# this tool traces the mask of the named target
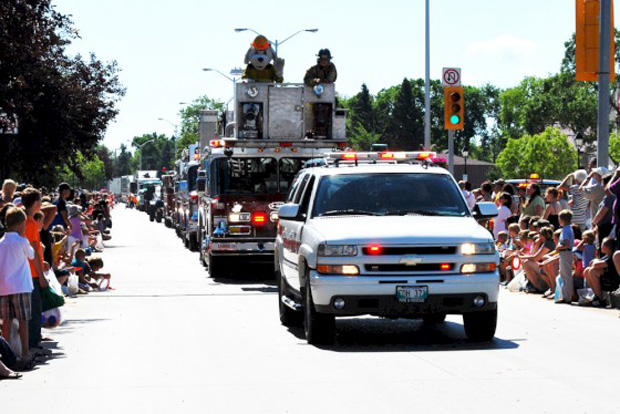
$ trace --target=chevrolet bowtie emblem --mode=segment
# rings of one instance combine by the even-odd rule
[[[416,256],[406,256],[402,258],[401,257],[400,263],[409,266],[414,266],[419,264],[423,262],[423,258]]]

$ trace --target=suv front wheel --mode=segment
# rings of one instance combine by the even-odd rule
[[[473,341],[479,342],[492,340],[495,334],[497,322],[497,309],[494,310],[484,311],[464,313],[463,316],[465,332],[468,338]]]
[[[315,312],[309,281],[307,281],[303,293],[304,328],[306,339],[309,344],[323,344],[327,345],[334,343],[335,331],[335,315]]]

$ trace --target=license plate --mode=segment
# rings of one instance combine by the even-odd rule
[[[228,251],[237,250],[237,244],[235,243],[214,243],[213,245],[213,249],[216,250],[226,250]]]
[[[396,295],[399,302],[412,303],[416,303],[425,302],[428,296],[428,286],[396,286]]]

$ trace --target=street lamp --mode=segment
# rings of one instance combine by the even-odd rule
[[[464,175],[463,179],[466,180],[468,179],[467,172],[467,160],[469,153],[470,152],[466,149],[463,149],[462,151],[462,155],[464,158]]]
[[[238,79],[236,76],[235,77],[231,77],[222,72],[217,69],[211,68],[204,68],[201,70],[208,72],[212,71],[217,73],[224,77],[233,83],[233,100],[235,96],[235,86]],[[237,75],[241,72],[239,68],[233,68],[230,73],[234,75]]]
[[[577,151],[577,167],[579,170],[581,160],[580,153],[580,149],[582,146],[584,142],[583,138],[581,133],[577,133],[575,137],[575,144]]]
[[[142,147],[149,143],[150,143],[154,141],[154,139],[150,139],[145,142],[141,144],[134,143],[135,146],[138,147],[138,148],[140,152],[140,157],[139,161],[140,165],[140,170],[142,170]]]
[[[318,32],[319,28],[314,28],[312,29],[303,29],[296,32],[281,41],[276,40],[272,42],[272,41],[268,39],[269,42],[275,45],[275,50],[276,56],[278,53],[278,47],[285,42],[295,36],[303,32],[307,32],[314,33]],[[249,28],[235,28],[234,31],[237,32],[250,31],[256,34],[256,35],[260,35],[260,33],[259,33],[253,29]]]

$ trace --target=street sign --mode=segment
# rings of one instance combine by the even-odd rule
[[[445,88],[445,86],[461,86],[461,68],[443,68],[442,73],[442,84]]]

